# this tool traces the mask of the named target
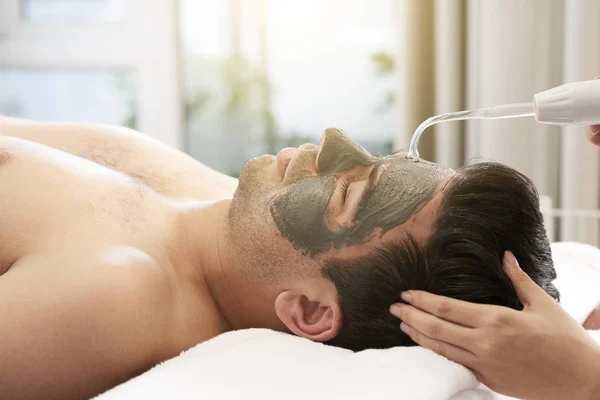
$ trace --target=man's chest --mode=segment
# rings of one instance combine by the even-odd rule
[[[127,242],[127,238],[138,238],[138,246],[142,245],[146,233],[151,231],[150,226],[161,225],[159,218],[163,210],[157,194],[140,182],[111,170],[74,156],[28,142],[1,138],[5,145],[0,162],[0,265],[8,265],[29,254],[38,252],[51,246],[65,245],[69,248],[78,248],[91,241]]]

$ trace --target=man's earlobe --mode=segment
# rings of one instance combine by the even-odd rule
[[[298,336],[304,337],[314,341],[324,342],[333,339],[338,335],[342,325],[342,317],[340,308],[336,300],[310,299],[304,294],[289,290],[279,294],[275,301],[275,310],[280,320],[287,326],[290,331]]]

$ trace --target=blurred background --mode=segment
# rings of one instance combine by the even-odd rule
[[[533,94],[565,82],[591,79],[600,74],[600,0],[144,0],[0,0],[0,114],[39,120],[85,121],[129,126],[185,152],[216,170],[235,176],[248,158],[308,142],[317,142],[323,129],[333,126],[341,128],[373,154],[385,155],[397,149],[407,149],[412,134],[421,121],[438,113],[532,100]],[[437,125],[426,132],[419,148],[422,157],[457,168],[468,160],[481,157],[507,163],[532,178],[560,217],[554,223],[555,240],[577,240],[595,244],[600,242],[598,211],[600,204],[600,151],[586,144],[581,129],[539,125],[529,118],[516,120],[456,122]]]

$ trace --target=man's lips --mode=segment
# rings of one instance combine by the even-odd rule
[[[276,157],[277,169],[280,177],[283,180],[286,171],[291,161],[297,150],[296,148],[285,148],[277,153]]]

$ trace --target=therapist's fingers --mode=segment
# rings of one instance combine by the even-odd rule
[[[589,126],[585,127],[585,131],[587,139],[593,144],[597,146],[600,146],[600,125],[595,125],[593,126]]]
[[[440,340],[433,339],[421,333],[407,324],[402,322],[399,328],[410,337],[413,341],[421,346],[429,349],[444,357],[463,365],[471,368],[476,360],[474,354],[466,350]]]
[[[503,266],[504,270],[510,279],[515,289],[517,295],[522,304],[526,307],[530,306],[537,301],[543,300],[547,298],[552,300],[552,298],[540,287],[520,268],[517,260],[512,252],[506,250],[503,260]]]
[[[595,125],[593,126],[589,126],[585,127],[585,131],[587,139],[593,144],[597,146],[600,146],[600,125]],[[599,80],[600,76],[596,76],[594,79]]]
[[[589,330],[600,330],[600,306],[599,306],[593,311],[592,311],[586,320],[583,324],[584,329]]]
[[[441,296],[418,290],[410,290],[401,294],[402,299],[406,302],[419,309],[445,320],[468,327],[475,327],[488,312],[488,306],[476,304]]]
[[[424,334],[429,338],[442,341],[464,349],[469,350],[475,339],[473,329],[469,328],[446,321],[406,304],[395,304],[390,307],[390,312],[412,328]]]

